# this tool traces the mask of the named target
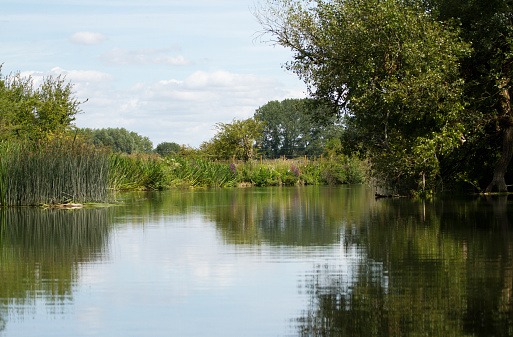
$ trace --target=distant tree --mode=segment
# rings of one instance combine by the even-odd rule
[[[81,102],[74,96],[72,83],[65,82],[65,78],[61,76],[44,78],[42,84],[35,88],[32,77],[24,77],[19,74],[11,75],[4,77],[0,74],[0,139],[24,138],[35,139],[40,139],[49,135],[63,132],[69,130],[76,114],[80,112],[79,106]]]
[[[89,137],[90,137],[92,143],[104,146],[111,147],[114,152],[121,152],[129,154],[136,152],[151,152],[154,146],[148,137],[144,137],[134,132],[129,131],[124,128],[115,128],[91,129],[87,128],[80,131]]]
[[[263,125],[263,131],[259,141],[263,153],[270,157],[276,157],[284,155],[290,156],[307,155],[314,155],[321,154],[326,141],[330,138],[337,137],[341,129],[338,122],[338,118],[331,113],[330,107],[317,101],[309,99],[286,99],[280,102],[278,101],[271,101],[256,110],[254,117],[261,121]]]
[[[164,156],[170,154],[177,154],[180,152],[181,148],[182,147],[178,144],[173,142],[162,142],[156,146],[155,150],[159,155]]]
[[[246,161],[253,158],[255,155],[255,146],[257,141],[260,137],[262,130],[262,123],[253,117],[245,120],[235,120],[231,123],[216,123],[217,134],[209,141],[202,144],[200,148],[205,153],[219,159],[228,159],[233,158]]]

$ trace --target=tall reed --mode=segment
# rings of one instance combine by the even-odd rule
[[[236,171],[234,170],[234,166],[230,166],[230,164],[213,161],[209,159],[199,158],[194,158],[190,159],[186,158],[175,157],[169,159],[169,164],[172,168],[171,174],[175,185],[187,185],[195,187],[227,187],[236,186],[238,180]]]
[[[77,202],[107,202],[107,193],[109,158],[106,152],[78,140],[65,137],[57,137],[50,140],[31,142],[12,141],[0,143],[0,205],[29,205],[52,204],[72,201]]]
[[[161,190],[169,186],[169,174],[170,168],[160,156],[155,154],[148,154],[140,153],[129,155],[117,153],[113,153],[111,156],[109,178],[109,187],[116,190]]]

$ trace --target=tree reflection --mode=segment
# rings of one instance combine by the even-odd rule
[[[349,186],[318,186],[222,189],[214,189],[199,191],[172,191],[131,194],[130,198],[131,212],[139,218],[144,217],[149,221],[158,221],[160,217],[175,216],[201,215],[208,221],[214,222],[223,240],[231,244],[262,244],[296,246],[306,246],[327,245],[339,242],[342,227],[359,223],[369,212],[374,199],[371,191],[363,185]]]
[[[63,303],[72,300],[72,287],[77,278],[79,264],[100,259],[104,256],[109,233],[109,209],[97,209],[61,210],[26,208],[1,208],[0,213],[0,303],[2,310],[0,320],[0,328],[5,326],[5,320],[11,307],[15,306],[17,315],[22,308],[41,300],[49,304]]]
[[[298,334],[302,336],[499,336],[512,335],[511,326],[513,315],[511,296],[512,288],[512,250],[508,219],[508,201],[504,197],[487,200],[478,199],[464,202],[456,200],[429,202],[409,200],[379,200],[370,217],[360,226],[345,232],[346,248],[353,247],[360,255],[359,262],[353,265],[351,273],[343,273],[335,266],[317,269],[305,280],[310,296],[310,305],[297,320]]]

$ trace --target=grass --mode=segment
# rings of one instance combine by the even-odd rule
[[[268,186],[361,183],[365,181],[365,163],[357,159],[341,157],[334,160],[317,161],[297,160],[275,160],[239,162],[224,162],[198,157],[187,157],[171,156],[163,158],[156,154],[135,154],[129,155],[110,152],[79,140],[63,136],[39,142],[13,141],[0,143],[0,205],[5,206],[36,205],[48,205],[70,203],[108,203],[108,190],[159,190],[171,188],[255,186]]]
[[[116,190],[160,190],[169,187],[169,172],[170,168],[166,160],[155,154],[148,154],[140,153],[129,155],[114,153],[110,156],[109,179],[109,188]]]
[[[107,200],[107,189],[109,158],[105,151],[98,149],[91,145],[64,137],[58,137],[50,140],[35,142],[19,141],[4,142],[0,143],[0,204],[4,206],[34,205],[73,202],[103,202]]]

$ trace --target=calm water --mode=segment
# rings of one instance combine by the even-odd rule
[[[123,206],[74,210],[45,210],[26,208],[0,209],[0,336],[379,336],[513,336],[513,239],[508,218],[512,219],[513,206],[507,198],[453,198],[427,202],[405,199],[374,199],[372,191],[362,186],[234,189],[119,194]]]

